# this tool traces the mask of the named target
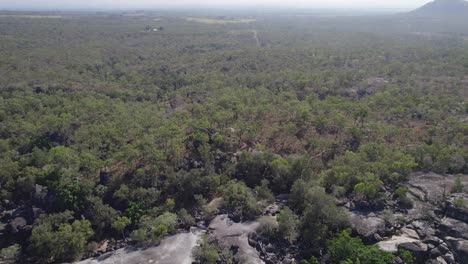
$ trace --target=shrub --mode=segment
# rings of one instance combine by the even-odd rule
[[[395,190],[394,194],[397,199],[401,199],[405,198],[408,192],[408,188],[404,187],[399,187]]]
[[[297,239],[298,235],[298,230],[299,220],[298,216],[287,207],[286,207],[277,215],[278,225],[279,223],[278,230],[280,235],[284,238],[291,243],[295,241]]]
[[[300,264],[320,264],[320,263],[316,257],[312,256],[312,257],[308,259],[310,260],[305,260],[305,259],[300,261]]]
[[[260,185],[256,187],[255,188],[254,190],[256,194],[259,199],[265,201],[266,203],[270,203],[274,202],[275,199],[273,194],[269,188],[268,185],[268,181],[266,180],[262,180]]]
[[[361,239],[357,237],[351,237],[351,230],[347,229],[339,234],[335,239],[329,241],[328,246],[328,250],[332,258],[333,263],[349,263],[372,264],[393,264],[393,254],[381,250],[375,246],[368,246],[364,245]]]
[[[222,190],[226,208],[232,211],[238,211],[243,219],[252,219],[260,214],[260,209],[257,203],[257,200],[252,190],[248,187],[242,182],[230,181]]]
[[[9,247],[5,248],[4,248],[0,250],[0,263],[17,263],[17,261],[21,253],[21,246],[17,244],[15,244]]]
[[[157,217],[148,216],[144,216],[141,221],[139,225],[139,229],[132,232],[131,238],[135,241],[140,243],[149,244],[158,244],[166,236],[177,228],[177,215],[169,212],[165,212],[165,213]]]
[[[188,213],[186,209],[185,210],[184,208],[180,210],[178,214],[178,217],[182,224],[185,228],[189,228],[195,224],[195,218]]]
[[[259,225],[260,223],[259,232],[260,234],[266,237],[268,237],[272,238],[276,236],[278,232],[278,222],[273,218],[269,216],[263,216],[258,219]]]
[[[454,206],[456,206],[458,208],[465,208],[466,205],[464,200],[463,197],[457,197],[459,198],[455,198],[453,201]]]
[[[378,196],[378,192],[375,186],[371,184],[365,183],[357,183],[354,188],[354,192],[359,199],[368,200],[373,200],[377,198]]]
[[[407,209],[411,209],[413,207],[413,203],[411,199],[407,197],[408,189],[409,188],[404,187],[400,187],[396,189],[394,193],[395,198],[398,200],[399,205],[403,208]]]
[[[114,220],[112,224],[112,228],[113,228],[120,233],[122,233],[122,236],[125,237],[125,228],[131,224],[131,220],[128,218],[124,216],[120,217],[118,217]]]
[[[461,178],[459,175],[456,179],[452,188],[452,193],[462,193],[464,190],[464,186],[461,180]]]
[[[209,241],[209,238],[207,234],[203,235],[199,242],[198,246],[193,249],[193,256],[197,263],[210,264],[216,264],[219,258],[218,249],[218,247],[213,242]]]
[[[398,252],[399,255],[403,261],[407,264],[413,264],[415,262],[415,258],[411,252],[407,250],[401,249]]]
[[[345,215],[341,208],[338,208],[335,204],[334,198],[326,194],[322,188],[318,187],[314,187],[308,191],[306,195],[306,206],[301,219],[301,238],[305,245],[312,247],[317,247],[323,242],[335,231],[347,225],[347,220]]]

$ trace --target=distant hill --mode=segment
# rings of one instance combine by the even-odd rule
[[[463,0],[436,0],[429,3],[411,12],[411,14],[425,16],[451,17],[456,16],[458,17],[463,16],[468,16],[468,2]]]

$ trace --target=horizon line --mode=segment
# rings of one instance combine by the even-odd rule
[[[343,7],[319,6],[315,7],[311,6],[276,6],[230,5],[208,5],[206,6],[166,6],[126,7],[62,7],[57,8],[49,7],[0,7],[0,12],[56,12],[79,11],[97,12],[106,11],[127,11],[131,12],[140,11],[163,11],[172,10],[176,11],[203,10],[215,10],[219,11],[223,10],[230,11],[238,10],[247,11],[265,11],[263,10],[276,11],[282,9],[286,11],[294,11],[298,10],[305,11],[408,11],[413,10],[413,8],[405,7]]]

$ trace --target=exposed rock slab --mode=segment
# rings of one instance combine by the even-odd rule
[[[408,183],[409,187],[411,193],[416,196],[422,201],[426,201],[434,205],[438,205],[444,200],[444,196],[449,195],[451,191],[455,181],[457,177],[453,175],[442,175],[431,172],[425,173],[419,172],[417,173],[413,173],[410,178]],[[466,186],[468,186],[468,177],[461,177],[462,183]]]
[[[374,235],[385,228],[385,221],[381,218],[374,215],[363,214],[356,212],[348,211],[348,216],[352,229],[356,232],[362,237],[368,239],[373,239]]]
[[[238,252],[235,256],[240,263],[253,264],[262,264],[264,263],[260,258],[259,254],[256,249],[249,245],[248,235],[256,232],[260,225],[258,222],[234,223],[229,219],[228,215],[219,215],[211,222],[209,226],[210,232],[218,241],[221,245],[227,247],[227,248],[234,247],[238,248]]]
[[[130,247],[120,249],[103,255],[99,257],[78,262],[78,264],[130,264],[128,263],[137,264],[146,264],[150,263],[157,264],[192,264],[192,250],[197,244],[197,242],[202,232],[199,230],[193,230],[192,232],[182,233],[164,239],[160,245],[156,247],[152,247],[144,250],[134,249]]]
[[[381,249],[388,252],[394,253],[398,252],[398,248],[401,244],[417,242],[420,240],[412,238],[405,235],[400,235],[398,236],[394,236],[387,240],[377,243],[377,246]]]
[[[413,255],[417,260],[417,262],[421,262],[427,259],[428,251],[428,245],[425,244],[420,241],[414,241],[416,242],[403,243],[399,245],[398,244],[398,249],[403,249],[411,252]]]
[[[463,239],[459,239],[450,237],[445,238],[445,239],[452,249],[455,254],[456,258],[459,263],[468,263],[468,241]]]
[[[446,217],[442,219],[439,225],[439,232],[440,234],[448,236],[468,240],[468,224],[458,220]]]
[[[405,227],[400,230],[400,232],[401,232],[403,236],[408,236],[406,237],[412,238],[417,240],[421,239],[420,238],[418,234],[415,230],[407,228],[408,227]]]

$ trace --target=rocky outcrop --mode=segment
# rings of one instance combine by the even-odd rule
[[[455,219],[446,217],[441,220],[438,227],[438,235],[442,237],[445,236],[449,236],[468,240],[468,224]]]
[[[192,257],[192,251],[195,247],[202,231],[197,229],[192,229],[191,231],[177,234],[164,239],[159,246],[145,249],[141,249],[130,247],[131,246],[123,248],[104,254],[99,257],[85,260],[77,263],[80,264],[103,264],[126,263],[148,263],[171,264],[175,263],[186,264],[191,264],[193,260]]]
[[[383,250],[388,252],[395,253],[398,251],[399,246],[403,244],[407,244],[419,241],[419,240],[405,236],[392,236],[391,238],[381,242],[377,243],[378,247]]]
[[[448,217],[459,220],[460,221],[466,223],[468,223],[468,210],[465,204],[461,206],[456,204],[461,201],[464,203],[468,203],[468,194],[464,193],[462,194],[458,194],[453,196],[450,200],[445,203],[444,208],[444,214]]]
[[[435,264],[451,264],[468,263],[468,223],[465,219],[466,213],[464,208],[460,204],[460,197],[464,199],[467,194],[451,194],[450,191],[456,178],[450,175],[444,176],[431,173],[415,173],[410,178],[406,186],[409,190],[408,197],[413,204],[413,208],[409,209],[402,208],[394,201],[385,202],[385,210],[368,212],[355,211],[360,207],[353,206],[353,202],[345,199],[338,204],[347,209],[350,224],[355,234],[359,235],[366,243],[375,244],[383,250],[394,253],[401,249],[412,252],[416,259],[416,263]],[[249,222],[235,222],[226,214],[215,216],[208,228],[202,227],[209,235],[217,241],[220,246],[231,251],[237,263],[263,263],[270,264],[297,263],[295,259],[299,254],[300,250],[288,242],[261,236],[261,220]],[[83,263],[109,263],[106,258],[110,260],[123,259],[133,261],[145,256],[144,261],[160,261],[154,263],[169,263],[157,258],[161,256],[177,254],[170,248],[182,248],[185,255],[193,245],[185,246],[187,241],[192,241],[193,235],[188,238],[183,233],[169,238],[158,247],[142,251],[132,251],[126,248]],[[267,218],[276,222],[275,216],[287,200],[285,197],[266,207],[264,211],[263,219]],[[19,228],[28,220],[19,219],[15,222]],[[179,263],[188,263],[189,258],[184,257]],[[209,204],[214,207],[221,201],[216,200]],[[463,185],[468,186],[467,178],[463,178]],[[396,258],[396,263],[405,263],[400,259]],[[326,254],[322,260],[326,262]],[[174,239],[180,236],[184,239]]]
[[[406,186],[409,190],[408,197],[413,204],[413,208],[405,210],[390,202],[386,206],[387,214],[379,212],[365,213],[353,211],[349,211],[349,219],[354,232],[368,242],[375,243],[383,250],[394,253],[403,248],[413,253],[418,263],[468,263],[468,212],[464,206],[460,204],[464,201],[468,202],[468,195],[464,193],[452,194],[451,190],[457,177],[450,175],[445,176],[432,173],[414,173],[410,178]],[[468,177],[461,177],[463,185],[468,186]],[[389,221],[389,213],[392,219],[401,219],[398,221]],[[402,212],[401,216],[396,212]]]
[[[232,222],[227,215],[220,215],[213,219],[209,226],[209,234],[215,238],[222,247],[229,248],[235,247],[238,250],[234,257],[241,263],[263,264],[264,263],[260,258],[260,256],[256,249],[249,244],[249,234],[256,233],[257,230],[260,224],[258,222],[238,223]]]
[[[357,212],[349,211],[348,214],[349,221],[354,231],[363,239],[368,242],[377,242],[382,239],[380,238],[385,235],[385,222],[382,218],[372,213],[370,214],[366,214]]]
[[[13,210],[8,211],[4,211],[0,216],[2,223],[3,229],[0,233],[0,244],[3,246],[10,245],[16,243],[21,243],[25,241],[30,235],[34,221],[37,219],[42,212],[39,208],[31,207],[20,207]]]
[[[163,240],[159,246],[142,249],[133,248],[129,246],[103,254],[99,257],[88,259],[78,263],[80,264],[109,263],[150,263],[171,264],[175,263],[186,264],[190,264],[193,262],[192,255],[192,250],[194,249],[201,234],[205,232],[217,241],[220,246],[233,251],[235,259],[237,263],[243,263],[264,264],[265,262],[260,258],[260,254],[253,243],[257,243],[256,234],[258,228],[260,224],[256,221],[241,223],[236,223],[231,220],[227,214],[215,216],[209,225],[206,231],[196,228],[192,228],[190,232],[184,232],[169,237]],[[103,243],[97,250],[106,246],[107,248],[107,243]]]
[[[429,249],[428,245],[418,240],[413,242],[408,242],[402,243],[398,245],[398,249],[401,249],[410,251],[416,259],[418,263],[426,260],[429,253],[428,249]]]
[[[453,238],[451,237],[446,237],[445,239],[452,250],[458,263],[468,263],[468,241],[464,239]]]

